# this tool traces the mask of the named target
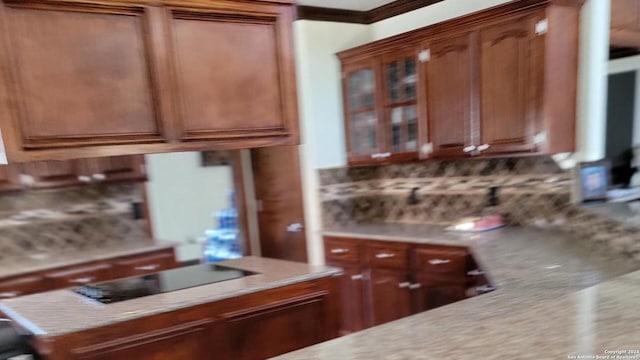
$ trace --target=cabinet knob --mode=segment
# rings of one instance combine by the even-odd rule
[[[19,177],[19,181],[23,186],[30,187],[34,185],[35,183],[35,179],[33,176],[26,174],[20,174]]]
[[[398,284],[398,287],[401,288],[408,288],[412,285],[411,284],[410,282],[402,282]]]
[[[416,283],[414,284],[410,284],[409,287],[410,290],[415,290],[421,288],[421,284],[420,283]]]
[[[287,226],[287,232],[289,232],[293,233],[302,231],[303,227],[304,226],[300,223],[292,223]]]
[[[451,262],[451,260],[447,259],[431,259],[427,262],[432,265],[437,265],[446,264]]]
[[[479,276],[484,274],[481,270],[475,269],[468,272],[467,273],[468,276]]]
[[[463,152],[465,153],[469,153],[474,151],[478,148],[474,145],[471,145],[463,147]]]
[[[349,252],[349,250],[344,248],[334,248],[329,251],[333,254],[344,254]]]
[[[477,147],[477,151],[485,151],[490,148],[490,145],[488,144],[482,144],[484,145],[480,145]]]
[[[8,299],[17,297],[22,293],[15,291],[10,291],[8,292],[0,292],[0,299]]]
[[[149,264],[151,265],[138,266],[134,268],[135,270],[142,271],[151,271],[155,270],[159,268],[159,265],[157,264]]]
[[[361,280],[363,279],[363,275],[361,274],[355,274],[357,275],[352,275],[351,278],[353,280]]]
[[[395,256],[395,254],[391,253],[379,253],[374,256],[379,259],[391,258]]]

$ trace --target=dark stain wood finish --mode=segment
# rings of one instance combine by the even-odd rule
[[[297,6],[297,20],[312,20],[364,24],[370,24],[395,16],[427,6],[440,2],[441,0],[396,0],[384,5],[365,11],[308,6]]]
[[[16,277],[10,279],[0,280],[0,299],[7,299],[38,292],[45,291],[49,289],[45,283],[43,277],[39,275],[30,275],[26,276]]]
[[[251,157],[256,198],[258,202],[258,223],[260,235],[261,256],[286,260],[302,262],[307,262],[307,255],[301,175],[299,154],[296,146],[255,149],[251,151]],[[294,224],[301,224],[299,229],[289,229],[289,225],[297,226]]]
[[[636,0],[616,0],[611,2],[610,46],[613,48],[632,48],[637,50],[640,46],[640,1]]]
[[[510,3],[340,52],[338,56],[345,70],[357,62],[361,63],[400,54],[412,48],[422,62],[418,102],[421,146],[420,157],[503,156],[516,153],[525,154],[572,152],[575,148],[575,120],[579,18],[581,1],[524,0]],[[358,145],[347,137],[347,148],[351,149]],[[383,83],[377,92],[387,92]]]
[[[21,186],[19,178],[19,171],[16,166],[10,165],[0,165],[0,192],[13,191],[20,190]]]
[[[488,285],[488,281],[480,271],[468,272],[478,269],[467,248],[450,246],[424,245],[391,241],[384,241],[344,237],[324,236],[325,258],[328,265],[344,268],[344,272],[340,282],[340,295],[343,311],[340,334],[346,334],[391,321],[416,313],[461,300],[476,293],[475,286]]]
[[[144,0],[121,2],[112,1],[6,0],[0,5],[0,70],[5,81],[0,82],[0,102],[7,105],[0,118],[10,161],[54,160],[160,152],[257,147],[299,144],[292,25],[295,10],[290,1],[232,1],[200,0],[151,2]]]
[[[34,344],[47,360],[98,359],[102,360],[132,358],[141,360],[186,359],[264,359],[337,337],[340,313],[340,305],[337,299],[337,277],[330,277],[277,288],[174,311],[146,317],[58,337],[33,339]]]

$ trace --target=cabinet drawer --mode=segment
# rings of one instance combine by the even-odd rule
[[[47,290],[44,280],[41,276],[33,275],[4,280],[0,280],[0,300],[7,299]]]
[[[466,274],[468,255],[467,251],[456,249],[419,248],[414,250],[414,257],[415,261],[414,265],[416,269],[422,271],[464,276]]]
[[[173,268],[178,267],[173,252],[169,252],[159,253],[120,260],[114,263],[113,276],[117,278],[133,276],[147,273],[151,273]]]
[[[325,237],[325,260],[328,262],[332,262],[336,261],[357,263],[360,262],[361,256],[361,250],[360,241],[356,239],[340,238]]]
[[[111,278],[111,266],[108,264],[102,263],[90,266],[76,267],[56,272],[45,274],[45,277],[52,288],[60,288],[71,287],[106,280]]]
[[[386,267],[402,269],[407,269],[409,264],[408,255],[409,245],[405,244],[377,243],[369,243],[366,245],[367,249],[367,259],[369,264],[373,267]]]

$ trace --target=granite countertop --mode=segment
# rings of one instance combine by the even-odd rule
[[[35,335],[42,337],[58,336],[87,329],[180,309],[278,287],[340,274],[340,269],[324,266],[315,266],[301,263],[256,257],[247,257],[221,262],[216,264],[257,274],[236,279],[128,300],[107,305],[89,300],[69,290],[59,290],[0,301],[0,310]]]
[[[618,259],[585,247],[581,240],[559,232],[528,228],[506,228],[485,233],[467,234],[446,232],[440,226],[393,224],[371,224],[331,229],[323,234],[373,239],[406,241],[418,243],[467,246],[497,288],[493,292],[468,299],[281,356],[279,359],[444,359],[566,359],[569,354],[582,355],[602,355],[605,350],[638,349],[640,334],[639,325],[640,315],[634,310],[640,300],[640,272],[627,273],[639,269],[639,264]]]
[[[633,201],[629,202],[612,202],[583,205],[582,209],[599,216],[610,219],[629,226],[636,227],[640,227],[640,201]]]
[[[97,247],[61,253],[38,253],[27,255],[21,258],[12,258],[9,260],[0,262],[0,278],[4,278],[17,275],[75,265],[95,261],[105,260],[112,258],[137,254],[174,247],[177,244],[169,242],[155,242],[148,238],[143,239],[129,239],[126,243],[114,244],[107,246]]]

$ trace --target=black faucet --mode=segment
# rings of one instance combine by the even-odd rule
[[[410,205],[415,205],[420,203],[420,200],[417,195],[417,191],[421,188],[417,187],[415,187],[411,189],[411,192],[407,200],[407,204]]]

